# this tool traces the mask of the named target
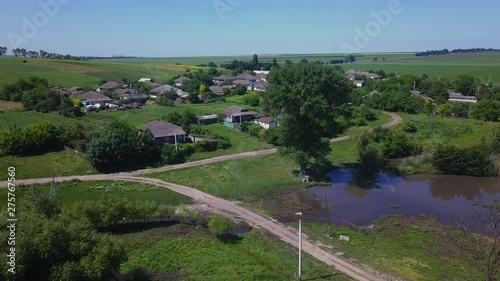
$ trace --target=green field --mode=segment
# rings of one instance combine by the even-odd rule
[[[53,152],[42,155],[34,156],[20,157],[8,156],[0,157],[0,171],[6,171],[10,167],[16,167],[16,178],[21,179],[40,178],[56,176],[58,177],[63,176],[93,174],[97,173],[87,161],[84,155],[69,149],[58,152]],[[0,173],[0,180],[7,180],[7,173]]]
[[[420,75],[425,73],[434,78],[446,78],[452,80],[456,79],[460,75],[468,75],[486,82],[490,81],[496,84],[500,84],[500,53],[455,54],[440,56],[418,57],[410,54],[399,58],[387,58],[385,62],[379,59],[383,56],[378,56],[379,62],[374,62],[368,58],[358,58],[358,61],[352,64],[346,64],[341,66],[346,70],[353,69],[363,71],[373,70],[375,71],[381,69],[388,73],[409,74]]]
[[[296,280],[297,262],[298,251],[289,245],[262,231],[256,230],[240,235],[232,242],[225,243],[209,234],[207,229],[199,227],[180,224],[172,226],[153,229],[138,233],[116,236],[126,245],[129,258],[121,267],[122,272],[140,272],[152,274],[156,280],[201,280],[205,281],[262,280]],[[306,254],[303,254],[303,280],[352,280]]]
[[[92,201],[99,200],[106,196],[113,196],[126,198],[131,201],[143,201],[154,202],[158,204],[173,205],[186,204],[191,203],[191,199],[187,197],[164,188],[145,184],[128,182],[114,181],[106,181],[80,182],[76,181],[72,182],[56,183],[56,198],[61,201],[62,207],[70,207],[79,202]],[[43,193],[49,194],[50,189],[50,185],[38,185],[37,188]],[[0,197],[7,198],[7,189],[3,188],[0,191]],[[22,198],[24,190],[19,188],[16,192],[16,196]],[[0,203],[0,207],[5,207],[8,201],[4,200],[5,202]]]
[[[84,118],[80,119],[74,118],[70,118],[59,115],[56,113],[42,113],[34,111],[14,110],[9,110],[4,112],[0,112],[0,131],[14,127],[21,128],[31,124],[45,121],[50,122],[57,126],[62,126],[76,124],[78,123],[83,124],[98,124],[98,122],[91,118]]]
[[[483,272],[472,264],[469,259],[456,255],[456,250],[453,246],[454,241],[450,234],[449,228],[439,224],[432,219],[426,217],[416,218],[404,218],[396,216],[392,217],[383,217],[375,221],[373,229],[364,229],[356,230],[344,227],[331,226],[332,238],[328,238],[326,224],[303,224],[303,230],[312,240],[320,242],[336,252],[342,252],[345,257],[357,260],[381,272],[413,281],[420,280],[434,281],[449,280],[483,280]],[[338,241],[338,235],[344,235],[350,238],[350,242]]]
[[[97,87],[100,79],[121,81],[125,78],[132,80],[137,80],[143,77],[153,78],[160,82],[164,82],[178,74],[184,73],[186,69],[196,69],[196,67],[188,66],[182,66],[159,63],[154,60],[147,63],[128,63],[122,60],[112,61],[97,60],[87,61],[54,60],[44,59],[27,59],[29,63],[22,63],[24,58],[0,57],[0,68],[2,75],[0,78],[0,86],[13,81],[20,77],[38,76],[47,79],[51,85],[60,85],[66,87],[78,86],[85,87],[83,86]]]

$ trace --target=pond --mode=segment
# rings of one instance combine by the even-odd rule
[[[363,173],[358,170],[340,169],[332,172],[328,175],[332,181],[332,186],[313,187],[302,193],[293,193],[286,195],[287,200],[297,200],[293,205],[298,208],[281,209],[277,220],[284,222],[296,222],[299,218],[306,222],[316,222],[327,223],[329,213],[330,222],[340,225],[351,223],[359,226],[368,225],[374,220],[384,215],[392,215],[397,214],[408,216],[417,217],[422,214],[435,216],[439,222],[446,224],[454,224],[462,218],[469,222],[473,220],[473,210],[483,203],[495,200],[500,200],[500,178],[481,178],[462,176],[423,175],[404,177],[386,171],[375,173]],[[272,199],[267,205],[279,209],[278,199]],[[301,212],[302,216],[298,216],[296,212]],[[327,210],[325,201],[329,202]]]

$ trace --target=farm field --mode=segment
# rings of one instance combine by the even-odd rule
[[[23,108],[22,103],[18,102],[16,102],[0,100],[0,111],[5,111],[12,110],[21,109]]]
[[[191,199],[182,195],[164,188],[140,183],[113,181],[96,181],[94,182],[65,182],[56,184],[56,198],[60,200],[63,207],[71,208],[75,203],[89,201],[95,201],[107,196],[112,196],[126,198],[131,201],[143,201],[154,202],[158,204],[172,205],[187,204],[191,203]],[[50,189],[50,185],[37,185],[37,188],[43,193],[49,194]],[[0,191],[0,196],[7,196],[7,189],[3,188]],[[22,198],[24,189],[18,189],[16,195]],[[1,202],[0,208],[6,207],[7,202]]]
[[[207,228],[192,225],[179,224],[171,226],[150,229],[142,232],[113,236],[123,242],[129,255],[128,259],[121,267],[122,272],[136,274],[148,275],[154,278],[149,280],[205,280],[209,281],[258,280],[296,280],[296,272],[298,251],[289,245],[262,231],[255,230],[235,236],[228,242],[224,242],[210,234]],[[353,280],[337,272],[308,255],[303,253],[303,280]]]

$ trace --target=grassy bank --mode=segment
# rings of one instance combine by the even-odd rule
[[[94,201],[98,200],[106,196],[115,196],[129,199],[131,201],[143,201],[154,202],[158,204],[175,205],[191,203],[191,199],[187,197],[164,188],[138,183],[115,181],[99,181],[87,182],[71,181],[71,182],[56,183],[56,198],[61,201],[63,207],[70,207],[77,202]],[[49,194],[50,190],[50,184],[36,186],[43,193]],[[30,187],[24,187],[16,190],[16,197],[21,201],[25,189]],[[0,197],[7,198],[7,189],[3,188],[0,191]],[[7,204],[6,199],[5,202],[0,203],[0,207],[4,208]]]
[[[206,229],[198,227],[185,225],[175,225],[168,227],[153,229],[139,233],[117,236],[126,245],[129,256],[128,261],[122,264],[121,271],[126,272],[134,272],[141,271],[160,280],[218,280],[296,280],[298,250],[261,231],[255,230],[239,236],[231,243],[224,243],[208,233]],[[351,280],[350,278],[337,272],[309,256],[304,254],[303,261],[303,280]]]
[[[423,218],[405,218],[397,216],[393,217],[384,217],[374,222],[373,229],[358,230],[342,227],[331,226],[332,238],[327,238],[327,225],[315,224],[309,224],[303,225],[303,231],[314,240],[320,241],[324,245],[330,247],[336,252],[342,252],[344,256],[357,260],[372,267],[376,270],[409,280],[483,280],[483,273],[463,257],[456,255],[452,244],[453,240],[449,237],[445,238],[449,230],[432,219],[427,217]],[[350,242],[338,240],[339,235],[350,236]]]
[[[198,167],[191,168],[150,175],[150,177],[158,178],[166,181],[189,186],[222,198],[232,199],[250,202],[276,194],[290,191],[307,186],[302,182],[302,178],[292,176],[291,172],[297,169],[296,165],[290,160],[281,156],[276,154],[267,156],[243,159],[211,164]]]
[[[63,176],[78,175],[95,174],[96,172],[87,161],[84,155],[69,149],[67,149],[62,151],[49,153],[42,155],[25,157],[5,156],[0,158],[0,180],[6,180],[8,167],[16,167],[16,178],[19,179],[40,178],[56,176],[56,177]]]

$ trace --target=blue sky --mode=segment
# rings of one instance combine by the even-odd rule
[[[96,55],[100,56],[123,55],[154,57],[266,54],[339,53],[345,50],[340,46],[351,46],[362,52],[420,51],[429,49],[483,47],[500,48],[499,15],[500,1],[494,0],[457,1],[405,0],[251,0],[156,0],[145,1],[123,0],[119,1],[93,0],[19,0],[2,2],[0,13],[0,46],[17,47],[78,55]],[[396,13],[392,12],[390,21],[383,27],[375,19],[372,12],[389,11],[388,6],[393,1],[400,2]],[[58,11],[47,16],[48,20],[44,25],[44,10],[39,3],[58,3]],[[357,28],[364,32],[367,26],[375,28],[361,45],[356,43]],[[34,24],[37,32],[23,33],[23,27],[27,26],[23,18]],[[38,23],[32,19],[38,15]]]

